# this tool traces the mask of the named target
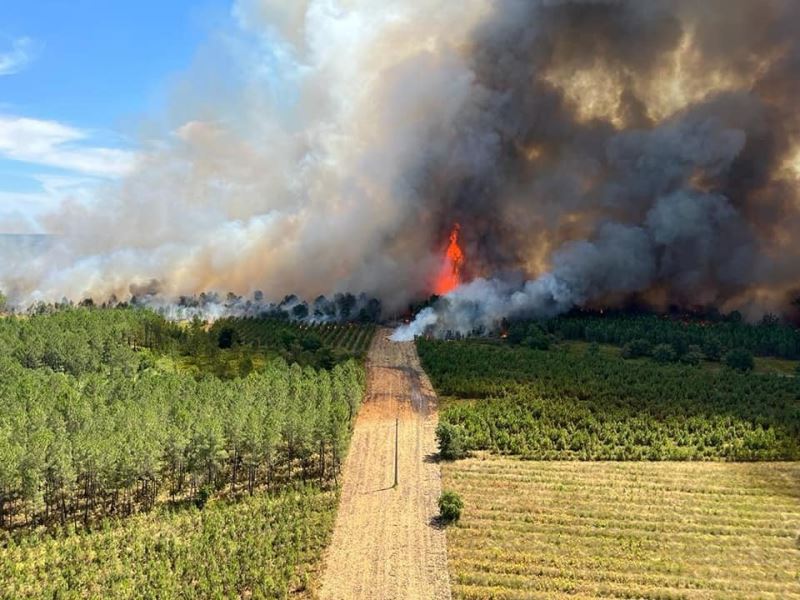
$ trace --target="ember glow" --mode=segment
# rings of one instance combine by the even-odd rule
[[[441,267],[437,276],[434,288],[434,293],[438,295],[444,295],[450,292],[459,286],[462,281],[462,270],[464,262],[464,254],[459,244],[460,225],[456,223],[451,232],[449,238],[449,243],[445,253]]]

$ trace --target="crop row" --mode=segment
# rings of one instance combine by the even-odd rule
[[[0,598],[170,598],[179,599],[206,598],[307,598],[309,582],[320,567],[319,558],[332,530],[337,494],[309,487],[285,491],[275,497],[260,494],[232,503],[221,501],[211,503],[203,510],[156,511],[131,518],[107,520],[97,531],[79,529],[68,535],[41,532],[24,536],[20,541],[9,535],[0,545]]]
[[[448,532],[449,559],[455,598],[596,598],[600,597],[673,598],[800,598],[800,582],[797,578],[797,533],[800,526],[800,502],[796,487],[800,470],[798,463],[767,464],[599,463],[524,462],[512,459],[483,457],[444,465],[444,486],[460,493],[466,503],[462,521]],[[730,491],[746,485],[752,491],[731,502]],[[649,473],[662,483],[654,487],[649,480]]]
[[[339,351],[362,357],[368,349],[375,331],[375,325],[364,325],[353,323],[339,324],[335,323],[315,324],[305,324],[270,318],[247,318],[245,319],[223,319],[214,324],[214,331],[220,333],[226,330],[235,332],[235,341],[268,349],[290,348],[295,344],[299,344],[300,349],[311,351],[317,350],[320,345],[334,351]]]
[[[375,331],[375,325],[337,324],[321,324],[323,325],[312,326],[310,330],[319,334],[323,342],[335,348],[340,348],[357,355],[363,355],[368,349]]]

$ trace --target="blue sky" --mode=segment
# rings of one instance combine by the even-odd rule
[[[3,0],[0,9],[0,234],[26,228],[26,219],[44,209],[59,191],[95,180],[102,181],[121,177],[131,156],[132,140],[141,117],[156,114],[165,104],[176,77],[190,66],[194,56],[213,31],[225,27],[230,20],[231,0]]]

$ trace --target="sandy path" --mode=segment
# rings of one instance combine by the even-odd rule
[[[429,381],[421,367],[413,343],[388,343],[389,330],[379,330],[368,355],[368,392],[366,401],[358,416],[344,472],[342,496],[332,541],[327,553],[320,595],[325,600],[374,599],[450,599],[445,533],[431,524],[438,511],[436,504],[441,490],[440,466],[431,459],[436,452],[435,430],[437,423],[436,398]],[[399,418],[399,486],[393,489],[395,418]]]

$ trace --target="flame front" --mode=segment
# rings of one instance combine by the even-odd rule
[[[443,261],[435,282],[434,293],[438,295],[445,295],[460,285],[464,260],[464,254],[458,242],[460,230],[460,225],[456,223],[451,232],[449,238],[449,243],[444,256]]]

